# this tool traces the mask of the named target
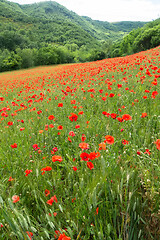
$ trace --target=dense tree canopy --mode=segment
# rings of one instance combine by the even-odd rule
[[[132,30],[128,35],[123,38],[123,40],[117,43],[112,46],[111,57],[119,56],[136,53],[142,51],[152,48],[156,47],[156,46],[160,45],[160,19],[158,19],[145,25],[144,26],[144,27]]]

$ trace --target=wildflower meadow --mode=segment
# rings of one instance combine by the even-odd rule
[[[160,239],[160,102],[160,47],[128,56],[86,63],[39,67],[31,69],[2,73],[0,75],[0,240],[45,240],[49,239],[66,240],[127,240]]]

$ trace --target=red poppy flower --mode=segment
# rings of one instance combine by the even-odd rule
[[[61,156],[55,155],[52,157],[52,161],[54,162],[59,161],[57,162],[62,162],[63,160]]]
[[[154,97],[159,94],[158,93],[157,91],[153,91],[151,97],[154,98],[156,98]]]
[[[115,94],[111,93],[110,93],[109,97],[111,97],[111,98],[115,96]]]
[[[55,146],[53,149],[54,152],[57,152],[58,150],[57,146],[56,148]]]
[[[25,170],[26,175],[24,176],[28,176],[32,171],[33,170],[27,170],[29,169]]]
[[[102,114],[108,117],[112,114],[105,112],[107,111],[103,111]]]
[[[119,122],[123,122],[123,118],[119,117],[117,119]]]
[[[17,195],[13,195],[15,196],[12,196],[13,203],[15,203],[19,201],[20,199],[21,198]]]
[[[94,169],[94,164],[91,162],[87,162],[87,166],[90,170]]]
[[[42,110],[40,110],[36,112],[38,113],[36,114],[41,114],[42,112]]]
[[[75,135],[76,134],[72,131],[70,131],[69,133],[69,137],[70,136],[74,137]]]
[[[63,107],[63,103],[58,103],[58,107]]]
[[[83,142],[79,144],[79,147],[84,150],[87,149],[89,149],[89,145],[90,144]]]
[[[28,231],[26,232],[30,240],[32,240],[33,233]]]
[[[55,126],[52,124],[50,124],[49,127],[52,128]]]
[[[143,153],[146,154],[150,155],[152,153],[148,150],[150,149],[145,149],[147,150]]]
[[[72,113],[71,112],[71,116],[69,116],[70,121],[73,121],[71,122],[76,121],[77,121],[78,117],[76,114]]]
[[[81,139],[83,143],[86,139],[85,133],[84,135],[83,133]]]
[[[49,166],[46,167],[41,169],[42,173],[42,175],[45,174],[46,171],[51,171],[53,169]]]
[[[7,123],[9,126],[13,125],[13,121],[12,123],[11,121]]]
[[[32,146],[35,150],[35,151],[41,148],[38,147],[38,144],[33,144]]]
[[[96,153],[96,158],[99,158],[100,156],[100,152],[96,152],[95,155]]]
[[[147,99],[147,96],[143,96],[144,99]]]
[[[60,125],[56,128],[59,130],[63,130],[63,126],[61,125]]]
[[[45,196],[47,196],[51,193],[50,192],[47,188],[45,191]]]
[[[45,169],[45,171],[51,171],[53,169],[49,166],[46,166]]]
[[[57,238],[59,237],[60,233],[60,231],[59,230],[55,230],[55,234],[54,237]]]
[[[105,101],[106,101],[107,97],[102,97],[102,100]],[[94,96],[93,95],[93,97],[94,97]]]
[[[77,114],[80,115],[81,115],[85,112],[81,111]]]
[[[52,115],[51,114],[48,118],[49,120],[53,120],[55,117]]]
[[[122,141],[123,146],[124,145],[129,144],[129,141],[128,141],[124,139]]]
[[[13,181],[14,179],[10,176],[8,181]]]
[[[116,119],[117,115],[118,114],[112,113],[110,114],[111,118]]]
[[[80,154],[81,160],[86,161],[90,160],[89,159],[89,154],[85,152],[83,152]]]
[[[75,171],[77,171],[77,167],[74,166],[73,169]]]
[[[147,115],[147,113],[142,113],[142,114],[141,118],[145,118]]]
[[[75,104],[76,102],[76,100],[71,100],[71,104]]]
[[[160,150],[160,139],[157,139],[155,143],[158,150]]]
[[[106,150],[106,144],[103,142],[99,144],[99,150]]]
[[[107,140],[103,141],[106,143],[106,142],[111,145],[114,143],[114,137],[110,135],[106,135],[105,138]]]
[[[10,146],[13,148],[17,148],[17,144],[15,143]]]
[[[63,233],[62,235],[61,233],[58,239],[59,240],[71,240],[71,238],[67,236]]]
[[[96,215],[98,215],[99,207],[97,207],[96,210]]]
[[[72,203],[74,203],[76,199],[77,198],[72,198]]]
[[[55,202],[57,203],[58,201],[56,195],[52,196],[54,197],[50,197],[52,198],[48,200],[47,203],[47,204],[52,205],[54,201]]]
[[[132,117],[128,114],[124,114],[122,117],[122,119],[126,121],[131,120],[132,120]]]
[[[72,142],[71,138],[68,136],[68,141],[71,142]]]
[[[118,89],[119,88],[122,88],[122,84],[117,84]]]
[[[141,152],[139,151],[136,152],[138,153],[136,154],[141,155]]]
[[[97,156],[96,152],[91,152],[89,155],[89,159],[92,160],[94,160]]]

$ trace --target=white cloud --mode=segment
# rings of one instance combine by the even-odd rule
[[[107,21],[111,22],[116,21],[150,21],[159,17],[160,17],[160,4],[159,0],[97,0],[99,1],[93,0],[56,0],[56,1],[64,6],[80,15],[91,17],[93,19]],[[41,2],[45,0],[11,0],[9,1],[16,2],[22,4],[37,2]]]

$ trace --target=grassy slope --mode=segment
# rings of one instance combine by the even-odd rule
[[[158,116],[160,100],[159,95],[159,80],[160,70],[159,66],[160,54],[160,47],[148,51],[125,57],[104,60],[90,63],[44,67],[0,75],[0,108],[1,112],[0,129],[0,206],[0,223],[2,223],[0,234],[2,240],[28,239],[26,231],[32,232],[35,240],[48,239],[54,239],[55,230],[62,231],[73,240],[78,239],[89,240],[94,239],[125,239],[142,240],[159,239],[160,235],[159,228],[159,195],[160,173],[159,168],[160,151],[156,148],[155,140],[160,139],[159,130],[159,120]],[[86,161],[81,161],[81,152],[92,153],[92,158],[97,152],[101,153],[94,159],[88,161],[93,164],[94,168],[90,169]],[[82,133],[86,137],[85,142],[89,144],[89,149],[82,150],[79,145],[82,141]],[[52,156],[62,156],[62,162],[52,162]],[[77,121],[70,121],[69,116],[74,112],[78,117]],[[114,142],[105,142],[108,135],[114,137]],[[17,195],[21,198],[14,204],[12,197]],[[53,197],[57,196],[57,201],[48,202]],[[43,171],[47,166],[51,167],[50,171]],[[50,153],[56,146],[59,151]],[[54,115],[55,119],[51,120],[47,117]],[[33,144],[37,144],[40,149],[35,149]],[[75,133],[75,136],[68,135],[71,131]],[[45,190],[49,190],[49,195],[45,195]],[[124,114],[130,115],[128,121]],[[26,176],[27,170],[33,170]],[[18,147],[12,147],[15,142]],[[72,168],[77,166],[77,171]]]

